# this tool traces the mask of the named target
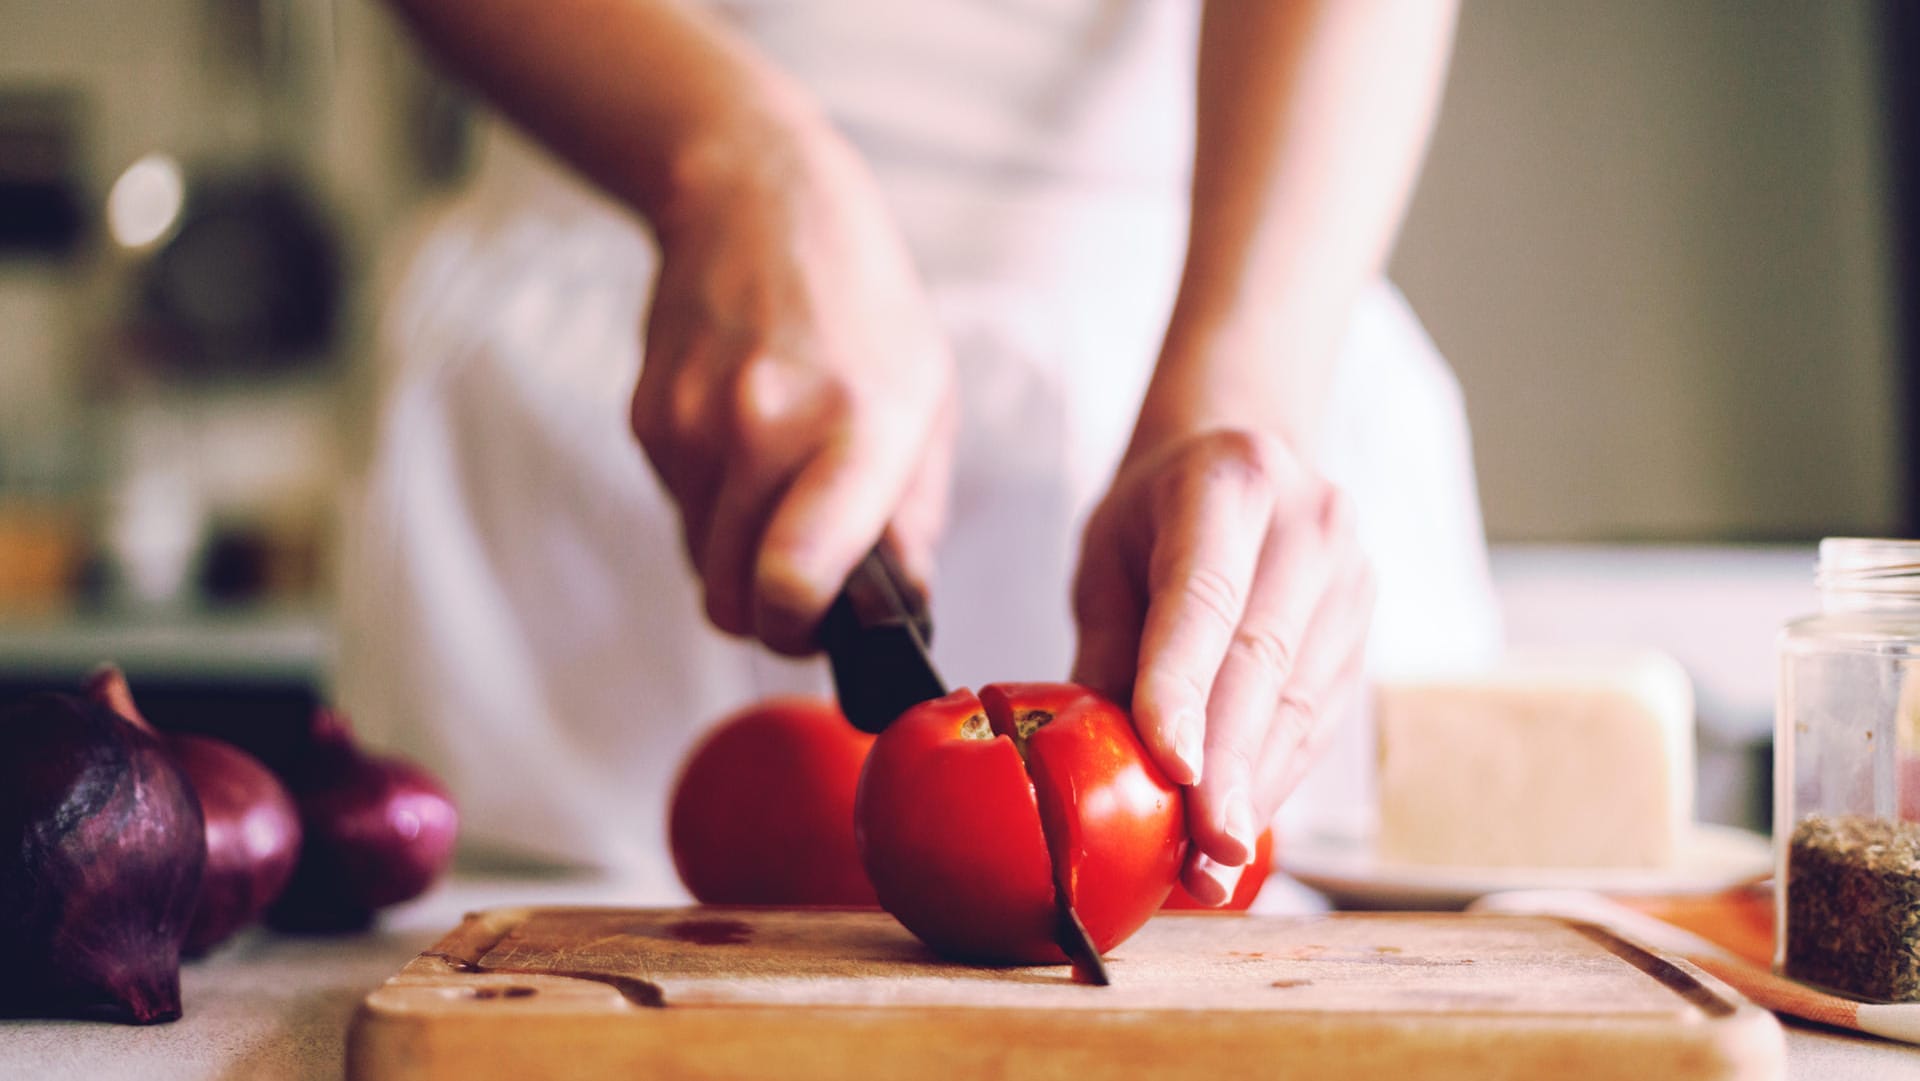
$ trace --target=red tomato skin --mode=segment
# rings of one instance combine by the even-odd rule
[[[1251,906],[1271,874],[1274,844],[1272,830],[1266,830],[1258,840],[1254,858],[1226,903],[1216,908],[1202,905],[1177,882],[1163,906],[1164,910],[1215,912],[1244,912]]]
[[[882,906],[938,954],[957,959],[995,963],[1055,963],[1065,959],[1052,941],[1054,898],[1051,868],[1033,788],[1013,741],[988,729],[979,699],[967,689],[915,706],[893,722],[878,739],[862,773],[856,808],[857,837],[864,863]],[[971,719],[982,738],[965,738],[961,732]]]
[[[669,819],[670,850],[681,881],[695,898],[706,904],[874,907],[879,902],[861,867],[854,835],[854,801],[860,772],[874,738],[853,728],[830,700],[778,698],[754,704],[718,722],[691,752],[673,788]]]
[[[990,684],[980,695],[997,731],[1011,732],[1023,717],[1038,714],[1052,718],[1029,735],[1026,760],[1052,856],[1056,883],[1061,884],[1099,952],[1106,953],[1140,928],[1159,908],[1175,884],[1187,845],[1183,793],[1152,763],[1125,710],[1110,700],[1076,684]]]
[[[1183,795],[1151,764],[1124,710],[1086,688],[1065,684],[997,684],[953,694],[907,711],[877,741],[861,778],[856,814],[860,852],[883,906],[938,953],[959,959],[1005,963],[1057,963],[1065,959],[1053,941],[1056,890],[1064,889],[1102,953],[1119,944],[1156,911],[1174,885],[1186,844]],[[1015,735],[1026,727],[1024,761]]]

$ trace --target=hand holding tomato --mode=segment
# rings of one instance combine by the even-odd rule
[[[856,785],[873,737],[856,730],[830,702],[788,697],[761,702],[720,721],[702,740],[684,766],[673,790],[669,826],[672,854],[679,877],[696,899],[711,904],[874,906],[876,896],[861,867],[854,840],[853,813]]]
[[[1341,715],[1359,690],[1375,586],[1344,499],[1291,445],[1275,437],[1237,429],[1214,429],[1173,439],[1131,455],[1088,524],[1074,594],[1080,637],[1074,679],[1133,704],[1133,715],[1153,760],[1176,782],[1190,785],[1189,818],[1194,845],[1181,882],[1203,904],[1227,899],[1255,854],[1259,834],[1323,749],[1331,733],[1329,720]]]
[[[1178,790],[1146,754],[1127,715],[1113,701],[1071,684],[996,684],[974,693],[965,689],[909,709],[877,738],[860,780],[856,814],[860,853],[881,905],[938,953],[974,961],[1042,963],[1066,960],[1054,943],[1056,889],[1070,899],[1096,948],[1104,953],[1138,929],[1163,903],[1177,876],[1186,842],[1184,805]]]

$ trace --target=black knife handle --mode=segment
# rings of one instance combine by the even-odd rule
[[[835,687],[843,712],[857,728],[876,734],[907,708],[946,692],[927,654],[932,626],[925,593],[903,572],[890,540],[884,538],[855,567],[823,620],[818,635],[832,665]]]
[[[910,624],[923,642],[930,644],[932,628],[925,591],[904,572],[891,537],[884,537],[851,571],[834,606],[843,621],[849,618],[863,628]]]

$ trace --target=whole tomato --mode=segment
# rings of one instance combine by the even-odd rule
[[[1257,897],[1271,872],[1274,844],[1272,830],[1262,833],[1257,842],[1254,858],[1247,867],[1230,897],[1223,905],[1216,907],[1202,905],[1177,882],[1163,906],[1164,910],[1186,910],[1230,912],[1247,910]]]
[[[1101,953],[1125,940],[1159,908],[1175,881],[1187,841],[1183,798],[1147,756],[1126,713],[1110,700],[1077,685],[1035,683],[986,685],[977,695],[965,689],[909,709],[879,736],[860,780],[856,822],[862,859],[883,907],[937,952],[960,959],[1008,963],[1055,963],[1066,960],[1053,941],[1056,890],[1064,891]]]
[[[711,904],[875,906],[876,896],[861,867],[854,839],[853,816],[856,784],[874,737],[855,730],[830,701],[785,697],[759,703],[723,719],[701,741],[683,767],[672,794],[669,825],[672,856],[680,879],[697,900]]]

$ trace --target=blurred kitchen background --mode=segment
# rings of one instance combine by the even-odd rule
[[[1475,428],[1480,482],[1512,639],[1527,642],[1658,644],[1682,657],[1700,686],[1703,816],[1757,825],[1764,821],[1775,628],[1814,605],[1811,544],[1823,535],[1914,535],[1919,388],[1909,374],[1920,292],[1905,261],[1920,190],[1912,182],[1915,19],[1899,1],[1588,4],[1568,0],[1465,0],[1451,83],[1433,152],[1395,261],[1395,276],[1458,371]],[[337,549],[336,497],[365,454],[372,426],[369,338],[389,259],[419,213],[466,175],[479,131],[463,96],[427,71],[373,0],[0,0],[0,692],[70,680],[105,656],[128,667],[150,709],[248,717],[301,709],[326,692],[333,658],[328,584]]]

